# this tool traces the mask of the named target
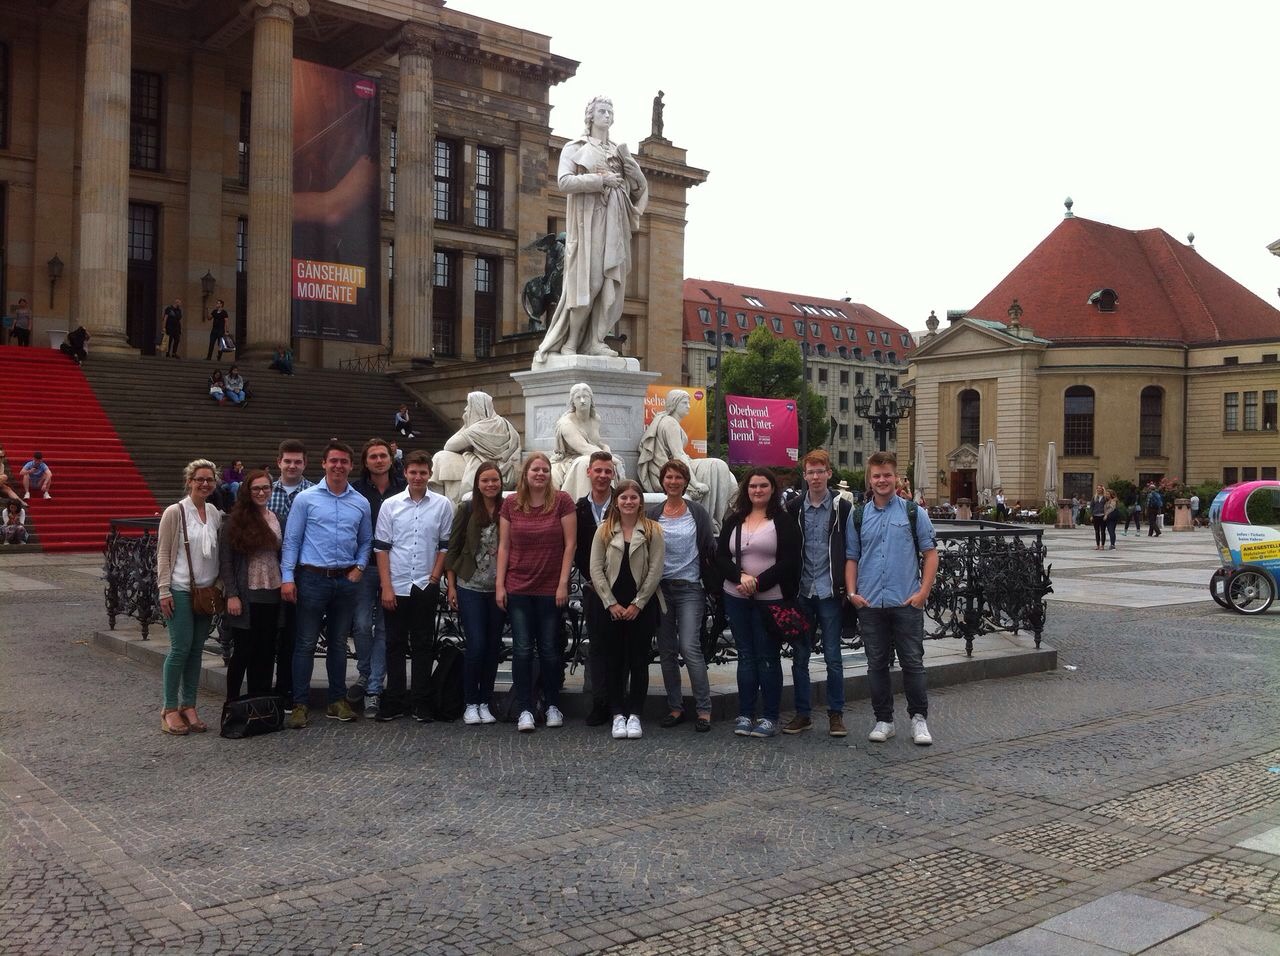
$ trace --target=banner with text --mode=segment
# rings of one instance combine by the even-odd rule
[[[295,336],[380,344],[380,151],[378,85],[369,78],[301,60],[293,60],[293,247],[291,272],[292,328]]]
[[[794,466],[798,460],[798,421],[796,401],[791,399],[771,399],[728,395],[726,399],[729,465]]]
[[[690,396],[689,413],[679,422],[687,437],[684,451],[692,458],[707,458],[707,419],[706,412],[707,394],[704,388],[650,384],[647,390],[644,409],[644,425],[648,426],[656,414],[665,410],[666,396],[672,390],[678,388]]]

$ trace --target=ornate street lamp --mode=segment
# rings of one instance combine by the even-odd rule
[[[50,284],[50,308],[52,309],[54,305],[54,292],[57,281],[62,277],[64,269],[64,264],[56,253],[47,263],[47,271]]]
[[[877,393],[864,386],[856,390],[853,400],[855,414],[869,423],[877,438],[880,452],[887,450],[887,439],[892,437],[896,438],[896,426],[898,421],[904,420],[909,416],[915,401],[914,394],[905,388],[900,388],[894,391],[889,388],[887,381],[882,379],[879,383]]]
[[[208,269],[205,275],[200,279],[202,298],[202,306],[207,306],[207,301],[216,289],[216,279]]]
[[[713,324],[715,330],[716,362],[715,403],[712,410],[713,419],[712,424],[712,441],[715,447],[719,447],[721,440],[721,422],[722,418],[721,409],[724,403],[724,398],[721,393],[720,386],[723,352],[723,332],[720,318],[722,307],[721,298],[704,288],[700,290],[710,299],[715,302],[716,308]]]

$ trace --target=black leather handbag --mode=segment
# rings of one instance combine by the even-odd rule
[[[221,717],[220,737],[231,739],[242,739],[281,730],[284,723],[284,714],[281,699],[275,696],[258,696],[229,701],[224,704]]]

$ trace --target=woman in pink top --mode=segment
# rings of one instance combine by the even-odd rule
[[[277,518],[268,508],[272,487],[271,477],[263,470],[251,470],[242,481],[236,501],[222,527],[219,549],[220,571],[227,603],[223,621],[232,634],[232,653],[227,672],[227,700],[239,698],[243,679],[247,673],[248,696],[261,696],[271,693],[276,638],[281,602],[281,581],[280,564],[281,530]]]
[[[561,612],[568,602],[569,581],[576,545],[576,508],[569,495],[552,487],[550,461],[546,455],[536,451],[524,463],[515,493],[504,501],[501,508],[495,596],[498,605],[508,612],[513,636],[513,686],[520,709],[518,731],[531,733],[535,728],[532,698],[532,665],[535,646],[540,660],[540,680],[546,703],[546,726],[562,727],[564,718],[559,706],[563,673],[559,637]]]

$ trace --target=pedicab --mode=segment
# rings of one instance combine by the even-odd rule
[[[1258,614],[1267,611],[1276,597],[1280,575],[1280,481],[1251,481],[1228,486],[1215,496],[1208,513],[1209,526],[1223,566],[1214,572],[1209,585],[1212,596],[1219,605],[1246,614]]]

